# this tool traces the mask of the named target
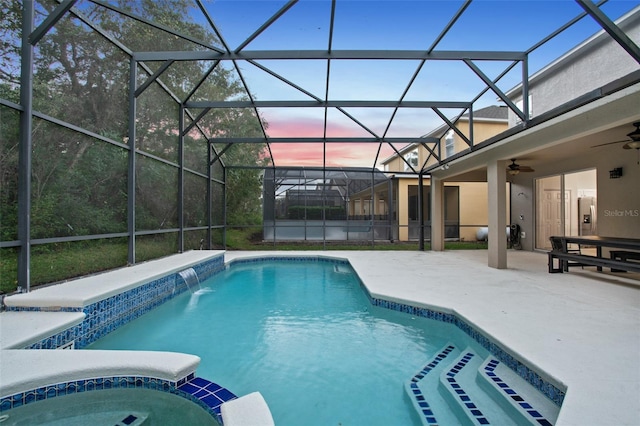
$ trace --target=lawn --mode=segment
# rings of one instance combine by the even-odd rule
[[[126,266],[128,248],[126,238],[109,240],[87,241],[72,243],[63,243],[32,247],[31,262],[31,287],[63,281],[81,276]],[[360,241],[346,242],[281,242],[275,243],[262,241],[260,233],[248,228],[243,229],[228,229],[226,239],[226,250],[275,250],[279,251],[302,250],[394,250],[414,251],[419,249],[418,242],[392,242],[386,241],[364,242]],[[162,257],[177,252],[175,239],[158,237],[154,239],[136,239],[136,258],[138,262]],[[14,292],[17,288],[17,249],[10,248],[0,250],[0,293],[5,294]],[[487,242],[445,242],[445,250],[487,249]],[[429,244],[425,243],[425,250],[429,250]]]

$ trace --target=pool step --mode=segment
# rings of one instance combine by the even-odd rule
[[[48,426],[85,426],[88,424],[122,426],[143,426],[153,424],[152,420],[148,412],[128,411],[106,411],[82,412],[77,414],[67,415],[54,409],[53,414],[49,413],[45,415],[35,415],[31,417],[24,418],[25,424],[45,424]],[[8,424],[17,424],[10,421]],[[69,410],[73,410],[72,406]],[[7,420],[11,420],[10,416]],[[53,418],[59,416],[58,418]]]
[[[515,413],[515,417],[519,418],[518,424],[524,424],[528,423],[536,425],[549,426],[554,424],[559,413],[559,407],[552,402],[512,370],[492,357],[488,357],[480,368],[478,374],[479,380],[483,383],[488,394],[492,395],[493,399],[503,406],[505,410],[510,410]]]
[[[491,424],[526,424],[547,426],[553,424],[557,418],[559,407],[510,369],[492,357],[485,359],[471,348],[459,349],[452,343],[448,343],[430,360],[428,364],[405,383],[405,389],[423,425],[448,424],[476,425]]]
[[[478,424],[482,425],[491,424],[489,420],[489,413],[495,411],[489,398],[483,398],[483,392],[479,391],[479,387],[475,381],[478,369],[481,365],[483,360],[476,352],[467,347],[440,375],[440,384],[444,394],[451,407],[457,412],[459,418],[463,424]]]
[[[142,426],[150,423],[149,419],[147,414],[139,413],[130,413],[118,421],[114,423],[117,426]]]
[[[455,424],[456,417],[448,410],[443,410],[442,407],[447,407],[447,403],[439,391],[439,375],[458,355],[460,351],[454,344],[448,343],[419,371],[405,384],[405,390],[409,397],[423,425],[446,424]]]

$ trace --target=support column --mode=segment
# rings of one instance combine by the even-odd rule
[[[424,252],[425,244],[424,246],[425,234],[425,209],[423,208],[424,204],[424,192],[423,175],[420,171],[418,178],[418,215],[420,227],[419,228],[419,250]]]
[[[184,250],[184,186],[184,178],[185,174],[184,169],[184,105],[179,105],[179,115],[178,119],[179,125],[178,156],[179,167],[178,174],[178,230],[178,252],[183,254]]]
[[[431,213],[431,251],[444,251],[444,242],[445,236],[444,227],[444,181],[432,175],[431,174],[430,183]]]
[[[505,170],[507,166],[507,161],[493,161],[488,164],[487,169],[488,197],[488,266],[498,269],[507,269],[507,248],[506,225],[506,174]]]
[[[207,206],[206,210],[207,218],[207,226],[206,249],[211,251],[212,247],[212,195],[212,174],[213,170],[212,159],[212,150],[211,143],[207,139],[207,193],[206,198]]]
[[[136,99],[137,63],[133,58],[130,60],[129,91],[129,129],[128,133],[129,143],[128,180],[127,188],[128,196],[128,232],[129,236],[128,247],[128,264],[131,265],[135,264],[136,240],[135,232],[136,228],[135,220],[136,190]]]
[[[18,292],[30,292],[30,256],[31,238],[30,233],[31,211],[31,183],[32,161],[32,124],[33,118],[32,111],[33,47],[29,40],[29,36],[33,30],[34,16],[34,4],[30,1],[23,1],[22,20],[21,81],[20,102],[23,109],[20,115],[20,128],[18,180],[18,239],[20,243],[18,255]]]

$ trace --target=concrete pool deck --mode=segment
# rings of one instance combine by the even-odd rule
[[[597,425],[609,426],[640,425],[640,274],[600,273],[589,267],[582,269],[572,268],[570,273],[548,274],[546,253],[508,251],[508,269],[500,270],[487,267],[487,251],[417,252],[393,251],[326,251],[313,254],[348,259],[372,294],[377,297],[450,310],[493,337],[512,353],[566,386],[566,395],[556,425]],[[226,252],[226,261],[243,256],[312,254],[308,252]]]
[[[226,262],[242,257],[315,255],[348,259],[373,296],[454,313],[470,324],[490,335],[511,353],[568,389],[556,425],[640,425],[640,369],[638,356],[640,352],[640,274],[615,274],[595,272],[595,268],[574,269],[564,274],[548,274],[546,253],[508,251],[508,269],[498,270],[487,267],[487,251],[472,251],[421,252],[399,251],[310,251],[225,252]],[[22,368],[30,368],[31,374],[37,374],[26,358],[16,355],[10,360],[5,351],[0,353],[0,375],[5,378]],[[178,268],[200,256],[207,256],[207,252],[190,252],[170,257],[171,268]],[[7,312],[0,314],[1,325],[7,328],[10,319]],[[139,264],[134,268],[153,269],[152,264]],[[29,322],[21,322],[23,331],[29,328]]]

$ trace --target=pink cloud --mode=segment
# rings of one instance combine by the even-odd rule
[[[378,150],[378,144],[372,143],[347,143],[343,144],[333,143],[326,143],[326,165],[330,167],[372,167]],[[319,143],[272,143],[271,149],[275,162],[276,166],[310,166],[321,167],[323,164],[323,144]],[[388,157],[392,151],[386,144],[382,146],[380,154],[378,157],[378,162]]]
[[[378,150],[379,143],[326,143],[326,165],[332,167],[348,166],[357,167],[372,167]],[[323,166],[323,143],[272,143],[271,150],[277,166]],[[323,137],[323,121],[311,118],[300,118],[292,120],[280,120],[272,118],[269,122],[268,135],[272,137]],[[330,137],[366,137],[371,135],[356,126],[346,126],[341,124],[329,123],[326,134]],[[378,160],[378,162],[388,157],[393,151],[387,144],[383,144]]]

